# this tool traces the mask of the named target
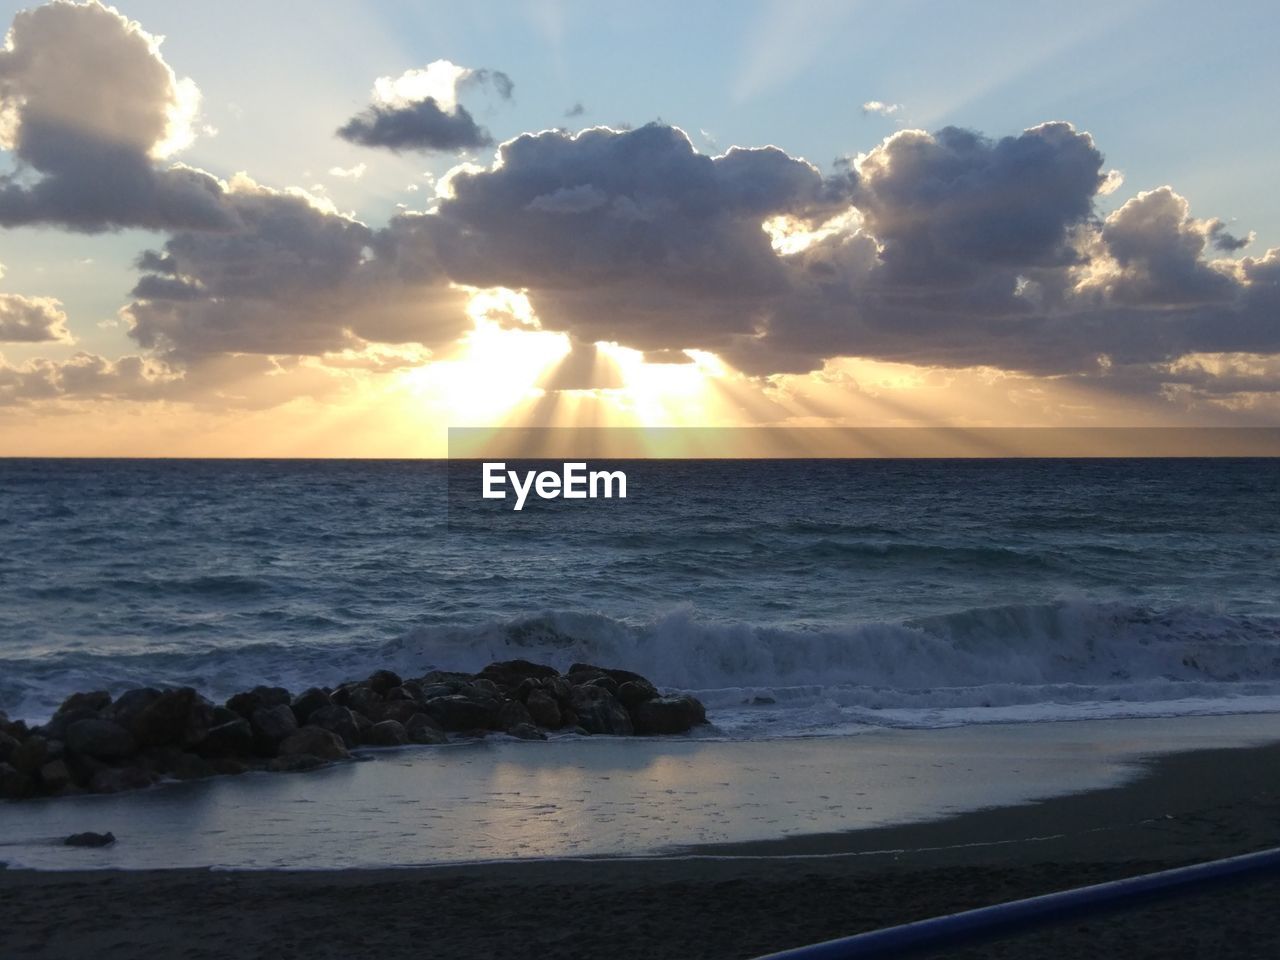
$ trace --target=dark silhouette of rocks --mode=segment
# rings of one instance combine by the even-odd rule
[[[67,846],[90,848],[98,848],[108,846],[117,842],[114,834],[110,832],[103,833],[83,832],[67,836],[63,842]]]
[[[610,736],[682,734],[707,721],[702,703],[690,696],[664,696],[646,678],[632,672],[576,663],[563,675],[551,667],[519,659],[490,664],[477,674],[437,671],[407,679],[387,669],[333,688],[309,688],[293,696],[286,688],[261,685],[234,695],[218,706],[191,688],[134,688],[114,698],[103,690],[70,695],[46,723],[35,727],[0,714],[0,800],[140,789],[165,780],[187,780],[252,771],[301,772],[349,759],[355,748],[446,744],[449,740],[501,732],[522,740],[545,740],[551,731]]]

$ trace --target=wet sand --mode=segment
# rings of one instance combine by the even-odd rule
[[[1146,774],[1121,786],[917,824],[769,841],[695,848],[687,856],[644,859],[560,860],[385,870],[214,872],[204,870],[60,872],[0,871],[0,954],[6,957],[469,958],[746,958],[787,947],[1000,901],[1280,845],[1280,745],[1177,753],[1150,761]],[[952,953],[964,957],[1280,957],[1280,878]]]

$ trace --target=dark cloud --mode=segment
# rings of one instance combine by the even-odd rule
[[[586,113],[586,109],[582,101],[578,101],[565,110],[564,117],[569,118],[574,118],[582,116]]]
[[[53,224],[87,232],[130,226],[155,228],[224,229],[232,223],[221,203],[222,187],[217,178],[185,166],[160,167],[158,161],[183,146],[191,138],[190,125],[199,95],[192,83],[179,80],[158,53],[158,40],[99,2],[76,4],[58,1],[15,15],[7,49],[0,48],[0,144],[13,152],[17,173],[0,176],[0,225]]]
[[[465,330],[461,285],[525,290],[544,328],[569,333],[580,346],[607,339],[669,361],[690,348],[713,350],[747,373],[763,375],[814,370],[830,357],[851,356],[947,367],[987,366],[1041,375],[1097,377],[1109,370],[1169,370],[1177,358],[1203,352],[1280,353],[1278,254],[1220,262],[1208,258],[1222,232],[1219,221],[1192,218],[1185,200],[1167,187],[1139,195],[1101,221],[1093,205],[1104,180],[1101,154],[1088,136],[1057,122],[996,141],[951,128],[932,134],[903,131],[831,177],[776,148],[734,149],[716,158],[699,153],[680,130],[656,123],[628,132],[604,128],[523,135],[502,145],[493,168],[454,170],[435,213],[398,216],[388,227],[374,231],[293,194],[233,189],[227,201],[242,228],[225,233],[182,233],[142,261],[147,270],[129,311],[139,343],[178,356],[209,356],[222,352],[317,355],[370,342],[445,344]],[[597,382],[581,373],[596,362],[581,346],[564,368],[564,382]]]
[[[1252,243],[1256,235],[1252,231],[1242,237],[1235,236],[1227,231],[1226,224],[1217,220],[1211,221],[1210,233],[1214,249],[1225,252],[1234,252],[1242,249]]]
[[[417,150],[449,152],[488,146],[494,142],[488,132],[477,124],[469,112],[459,104],[451,111],[444,111],[433,97],[403,106],[372,105],[337,130],[337,135],[351,142],[366,146],[383,147],[396,151]]]
[[[932,134],[907,130],[889,138],[859,165],[861,175],[853,202],[865,219],[866,231],[878,239],[887,280],[916,284],[946,284],[992,266],[1052,266],[1070,262],[1076,255],[1069,242],[1069,229],[1090,216],[1094,197],[1103,180],[1102,157],[1090,137],[1063,123],[1049,123],[993,142],[971,131],[949,127]]]
[[[491,89],[503,100],[511,100],[514,89],[514,83],[508,75],[501,71],[484,68],[479,68],[468,72],[459,83],[459,87],[487,87]]]
[[[378,100],[352,118],[336,131],[339,137],[360,145],[386,148],[396,152],[407,150],[453,152],[493,145],[493,138],[456,99],[466,89],[488,88],[504,100],[510,100],[515,86],[509,76],[501,71],[486,69],[466,69],[445,61],[437,61],[422,70],[409,70],[399,79],[381,78],[374,89]]]
[[[133,290],[134,302],[125,310],[136,342],[174,360],[224,354],[316,355],[359,347],[364,341],[440,345],[458,337],[467,326],[463,296],[450,288],[436,261],[430,238],[412,238],[408,220],[380,236],[362,224],[323,207],[302,193],[276,192],[243,179],[234,183],[225,200],[240,226],[234,231],[178,233],[168,240],[163,251],[148,251],[138,261],[145,273]]]
[[[608,338],[646,349],[721,345],[730,334],[750,332],[758,304],[786,289],[786,271],[760,224],[783,213],[809,222],[830,215],[848,203],[849,179],[827,180],[810,165],[774,148],[735,149],[716,159],[698,153],[681,130],[652,123],[633,132],[596,128],[573,135],[554,131],[519,137],[502,145],[499,164],[484,172],[460,172],[450,179],[451,194],[421,226],[440,236],[441,259],[450,277],[463,284],[528,289],[540,313],[553,329],[566,329],[587,342]]]
[[[1190,216],[1187,201],[1167,186],[1132,198],[1108,218],[1101,231],[1102,242],[1118,268],[1104,273],[1103,283],[1112,302],[1167,307],[1226,302],[1234,297],[1238,284],[1235,278],[1205,260],[1205,254],[1222,225],[1216,221],[1199,221]]]

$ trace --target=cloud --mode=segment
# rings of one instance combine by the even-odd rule
[[[337,364],[331,367],[298,357],[268,357],[249,355],[216,355],[176,365],[153,356],[131,355],[112,360],[96,354],[81,352],[64,361],[37,359],[15,366],[0,358],[0,407],[13,407],[57,401],[83,404],[101,401],[121,401],[143,403],[182,402],[220,412],[227,409],[267,409],[303,397],[330,400],[352,388],[356,379]]]
[[[564,118],[574,118],[582,116],[586,113],[586,109],[584,105],[581,101],[577,101],[564,111]]]
[[[77,399],[160,399],[159,385],[172,376],[153,360],[132,355],[113,362],[95,354],[78,353],[66,361],[59,362],[38,358],[19,366],[11,366],[0,357],[0,406],[9,406],[32,402],[73,397]]]
[[[348,179],[357,180],[362,178],[368,169],[366,163],[358,163],[348,168],[344,168],[340,166],[331,167],[328,172],[331,176],[343,179]]]
[[[1210,231],[1213,247],[1219,251],[1228,252],[1235,252],[1251,244],[1256,239],[1256,235],[1252,230],[1241,238],[1227,232],[1225,223],[1215,220],[1212,224]]]
[[[138,343],[176,361],[231,353],[317,356],[363,350],[370,342],[445,347],[467,328],[465,288],[523,290],[543,329],[567,333],[579,344],[610,341],[668,359],[690,349],[712,350],[748,374],[764,376],[817,370],[834,357],[855,357],[950,368],[982,367],[1120,383],[1158,382],[1178,358],[1191,354],[1280,352],[1274,316],[1280,303],[1280,254],[1223,261],[1210,259],[1221,223],[1192,217],[1186,200],[1167,187],[1143,193],[1100,220],[1094,204],[1110,179],[1093,138],[1064,123],[1048,123],[994,141],[967,130],[901,131],[830,176],[776,148],[734,149],[714,158],[698,152],[681,130],[658,123],[627,132],[603,128],[522,135],[502,145],[494,166],[461,165],[448,173],[434,213],[400,214],[386,228],[372,229],[300,195],[237,181],[226,200],[242,227],[234,231],[181,233],[139,262],[144,272],[126,314]],[[588,367],[585,346],[564,374]]]
[[[87,232],[130,226],[157,228],[224,228],[230,220],[221,205],[221,184],[213,176],[183,165],[160,167],[159,162],[190,143],[200,94],[192,82],[179,79],[159,54],[160,40],[95,0],[80,4],[59,0],[15,15],[5,49],[0,47],[0,147],[12,151],[17,172],[0,177],[0,225],[53,224]]]
[[[465,296],[451,288],[437,263],[431,237],[412,237],[412,220],[379,234],[299,191],[272,191],[243,176],[232,181],[225,200],[240,227],[224,232],[180,232],[167,240],[162,251],[148,251],[138,259],[143,275],[133,290],[134,302],[124,309],[132,337],[144,347],[177,361],[219,354],[315,355],[361,347],[366,342],[442,344],[459,337],[466,327]]]
[[[1187,200],[1165,186],[1130,199],[1106,219],[1100,234],[1109,261],[1099,258],[1081,290],[1103,289],[1109,302],[1164,307],[1222,303],[1235,297],[1237,283],[1228,270],[1205,260],[1205,252],[1223,237],[1223,224],[1216,220],[1198,220],[1190,216]]]
[[[488,87],[504,100],[510,99],[514,85],[506,73],[485,69],[470,70],[445,60],[437,60],[423,69],[407,71],[398,78],[382,77],[375,82],[374,95],[376,101],[337,130],[338,136],[359,145],[388,148],[396,152],[411,150],[451,152],[488,146],[494,143],[491,136],[458,101],[459,90],[468,87]]]
[[[52,397],[178,400],[252,406],[341,391],[347,378],[427,363],[471,329],[468,302],[479,291],[507,291],[521,300],[520,318],[569,336],[574,347],[550,382],[553,390],[617,384],[599,340],[635,349],[656,362],[688,361],[687,350],[710,350],[747,375],[763,377],[820,370],[839,358],[1009,371],[1127,392],[1237,404],[1279,385],[1272,357],[1280,354],[1280,251],[1236,257],[1254,238],[1192,214],[1189,202],[1169,186],[1140,193],[1103,217],[1097,199],[1122,187],[1090,135],[1056,121],[993,140],[969,129],[901,130],[831,173],[775,147],[739,148],[711,157],[669,124],[523,134],[502,144],[492,165],[460,164],[439,180],[431,212],[401,213],[384,226],[365,224],[311,191],[270,189],[241,174],[226,182],[169,159],[191,139],[199,92],[164,63],[157,39],[102,4],[57,2],[15,16],[8,47],[0,51],[0,144],[13,153],[15,172],[0,177],[0,225],[47,224],[86,231],[143,225],[166,235],[136,261],[140,275],[121,317],[143,354],[112,360],[85,353],[68,360],[0,364],[0,398],[11,404]],[[510,100],[510,77],[441,61],[375,82],[373,102],[339,131],[349,141],[396,150],[468,150],[493,143],[459,99],[479,90]],[[69,341],[66,317],[56,299],[0,294],[0,340]],[[330,168],[333,177],[359,178],[366,165]],[[863,110],[891,116],[897,105],[869,100]]]
[[[72,342],[72,337],[66,325],[67,319],[59,300],[48,297],[28,297],[12,294],[0,294],[0,342]]]
[[[477,124],[469,112],[459,105],[451,112],[441,109],[434,99],[429,98],[401,107],[374,105],[352,118],[337,131],[338,136],[351,142],[365,146],[388,148],[395,152],[407,150],[422,150],[450,152],[487,146],[493,143],[492,137]]]
[[[901,104],[883,102],[878,100],[871,100],[863,103],[861,109],[864,114],[872,114],[887,117],[900,112],[902,108]]]
[[[67,318],[60,301],[50,297],[25,297],[20,295],[0,293],[0,342],[44,342],[53,341],[69,343],[74,341],[67,326]],[[0,263],[0,278],[4,277],[6,271],[4,265]]]
[[[573,135],[557,131],[523,135],[502,145],[494,168],[457,171],[448,178],[450,193],[420,226],[439,236],[440,257],[450,278],[472,286],[528,289],[540,315],[584,341],[614,340],[643,349],[723,345],[729,336],[752,332],[756,305],[786,288],[785,266],[775,255],[760,223],[782,213],[807,221],[827,217],[849,201],[848,178],[828,179],[810,165],[775,148],[733,149],[715,159],[697,152],[682,130],[654,123],[630,132],[595,127]]]
[[[713,351],[755,376],[804,372],[845,356],[954,368],[982,366],[1048,376],[1101,376],[1152,365],[1155,373],[1189,352],[1280,352],[1280,331],[1275,326],[1278,255],[1217,262],[1208,255],[1223,231],[1218,221],[1192,218],[1186,200],[1167,188],[1139,195],[1103,220],[1095,201],[1115,181],[1090,135],[1055,121],[997,140],[956,128],[896,133],[831,177],[775,148],[731,150],[720,158],[700,154],[680,130],[656,123],[630,132],[596,127],[575,135],[553,130],[503,143],[494,167],[455,169],[435,215],[416,218],[411,234],[428,239],[444,275],[460,284],[525,290],[544,328],[568,333],[583,343],[606,340],[658,355],[693,348]]]

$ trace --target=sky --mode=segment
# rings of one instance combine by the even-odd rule
[[[1271,186],[1280,134],[1271,101],[1280,79],[1267,3],[1022,3],[686,2],[675,3],[313,4],[0,4],[0,194],[0,455],[441,456],[448,426],[1031,426],[1274,425],[1280,422],[1280,193]]]

